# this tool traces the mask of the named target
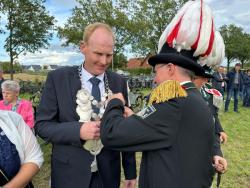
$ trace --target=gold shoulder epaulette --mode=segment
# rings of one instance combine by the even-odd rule
[[[159,103],[167,101],[174,98],[186,97],[187,95],[186,91],[183,89],[178,81],[170,80],[169,80],[162,83],[153,90],[150,96],[149,103],[150,106],[153,103]]]

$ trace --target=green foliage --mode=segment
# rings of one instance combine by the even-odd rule
[[[145,56],[150,53],[153,54],[157,52],[158,44],[159,39],[163,31],[167,25],[171,20],[177,11],[180,5],[186,1],[180,1],[172,0],[168,1],[156,0],[158,1],[152,0],[144,0],[142,1],[134,1],[133,8],[134,13],[133,14],[133,25],[134,23],[133,32],[133,39],[131,43],[133,52]]]
[[[45,70],[43,70],[36,72],[28,70],[22,70],[23,73],[26,73],[30,75],[38,75],[47,76],[47,75],[49,71]]]
[[[125,56],[123,55],[125,54],[120,53],[118,54],[116,54],[113,59],[114,64],[113,67],[114,68],[119,68],[117,69],[122,68],[126,68],[127,62],[127,60]]]
[[[20,93],[19,97],[22,99],[24,99],[29,100],[32,95],[33,94],[27,93]]]
[[[147,75],[151,74],[152,70],[151,68],[135,68],[133,69],[126,69],[124,70],[128,72],[132,75],[139,75],[143,74]]]
[[[11,66],[10,62],[0,62],[0,65],[4,72],[5,73],[11,73]],[[13,70],[15,73],[23,71],[22,70],[22,68],[20,64],[18,63],[14,63],[13,68]]]
[[[244,33],[242,28],[236,26],[232,24],[230,25],[224,25],[221,27],[220,28],[220,32],[224,40],[225,44],[225,48],[226,56],[228,60],[227,65],[229,71],[229,68],[230,64],[233,60],[237,60],[241,61],[243,67],[246,62],[250,59],[250,35],[246,33]]]
[[[249,136],[250,128],[249,124],[250,120],[250,115],[249,117],[250,108],[246,108],[241,106],[239,107],[240,113],[235,113],[232,108],[233,106],[233,100],[230,105],[230,109],[228,113],[220,112],[220,119],[225,132],[228,134],[229,138],[227,143],[222,145],[223,153],[228,162],[228,171],[222,176],[221,185],[222,188],[236,188],[234,187],[244,188],[249,187],[250,183],[250,153],[249,155],[250,147],[250,134]]]
[[[243,35],[241,39],[240,40],[241,45],[240,49],[238,53],[238,58],[242,65],[242,68],[244,68],[244,67],[248,62],[249,64],[250,56],[250,34],[244,33],[243,34]]]
[[[78,6],[73,9],[72,15],[67,21],[64,27],[60,27],[58,30],[59,37],[66,39],[65,45],[71,44],[78,45],[82,38],[83,31],[86,26],[91,23],[98,22],[106,23],[112,27],[116,35],[116,39],[115,54],[120,54],[120,52],[124,51],[125,46],[127,45],[131,35],[130,29],[131,25],[131,21],[127,14],[129,1],[124,0],[124,1],[115,0],[97,1],[78,0]]]
[[[46,10],[43,4],[45,0],[1,0],[0,5],[0,10],[2,14],[6,15],[7,19],[7,22],[5,26],[6,30],[3,31],[9,34],[5,41],[4,47],[7,53],[9,53],[11,65],[11,70],[13,70],[13,61],[18,58],[18,55],[23,52],[33,52],[37,51],[41,47],[49,47],[49,41],[52,37],[52,32],[53,26],[55,21],[53,16],[50,16]],[[11,79],[13,79],[13,75],[11,75]]]
[[[121,53],[125,51],[126,44],[128,45],[132,35],[131,30],[131,19],[129,19],[128,12],[129,1],[118,1],[120,0],[115,1],[111,0],[103,1],[96,1],[78,0],[79,5],[73,9],[72,17],[70,17],[64,27],[58,28],[58,34],[60,38],[66,39],[64,45],[74,44],[75,45],[79,45],[79,43],[82,39],[83,31],[86,26],[91,23],[98,22],[106,23],[112,27],[115,33],[116,37],[116,41],[114,59],[114,63],[112,68],[120,68],[125,67],[127,62],[126,57]]]
[[[169,22],[181,4],[182,4],[187,0],[178,0],[180,1],[172,0],[168,1],[156,0],[131,1],[127,0],[115,0],[97,1],[77,0],[80,4],[73,9],[72,15],[64,26],[58,29],[59,37],[65,39],[65,45],[73,44],[78,45],[81,39],[84,28],[89,24],[95,22],[101,22],[109,24],[113,29],[116,35],[115,58],[113,59],[117,59],[116,56],[121,54],[127,52],[127,47],[131,47],[133,53],[137,54],[140,56],[145,56],[150,53],[156,53],[158,41],[163,30]],[[118,67],[120,67],[119,63]]]

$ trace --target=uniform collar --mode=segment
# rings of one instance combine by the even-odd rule
[[[193,82],[189,81],[185,81],[180,83],[183,89],[188,90],[186,89],[191,89],[196,88],[196,87]]]

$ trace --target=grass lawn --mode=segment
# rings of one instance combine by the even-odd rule
[[[240,113],[235,113],[231,108],[228,113],[220,112],[220,119],[224,128],[225,132],[228,134],[229,138],[227,143],[222,145],[224,156],[228,162],[228,171],[222,175],[221,182],[221,188],[250,188],[250,108],[244,108],[239,106]],[[33,181],[36,188],[47,188],[50,174],[50,166],[49,162],[50,158],[50,145],[42,145],[45,157],[45,162],[41,170],[38,174]],[[141,155],[139,152],[137,155],[138,168],[139,170],[140,159]],[[230,107],[232,107],[232,101]],[[213,187],[217,187],[214,184]]]
[[[19,80],[19,79],[23,81],[45,81],[46,77],[47,76],[37,74],[31,75],[33,74],[23,73],[16,73],[18,74],[14,74],[14,80]],[[4,74],[4,78],[6,79],[10,79],[10,74]]]

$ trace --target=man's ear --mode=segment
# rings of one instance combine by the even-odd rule
[[[174,75],[176,70],[176,66],[173,66],[175,65],[171,63],[171,66],[169,66],[169,72],[172,77]]]
[[[80,44],[80,49],[81,53],[85,54],[86,43],[83,41],[81,41]]]

